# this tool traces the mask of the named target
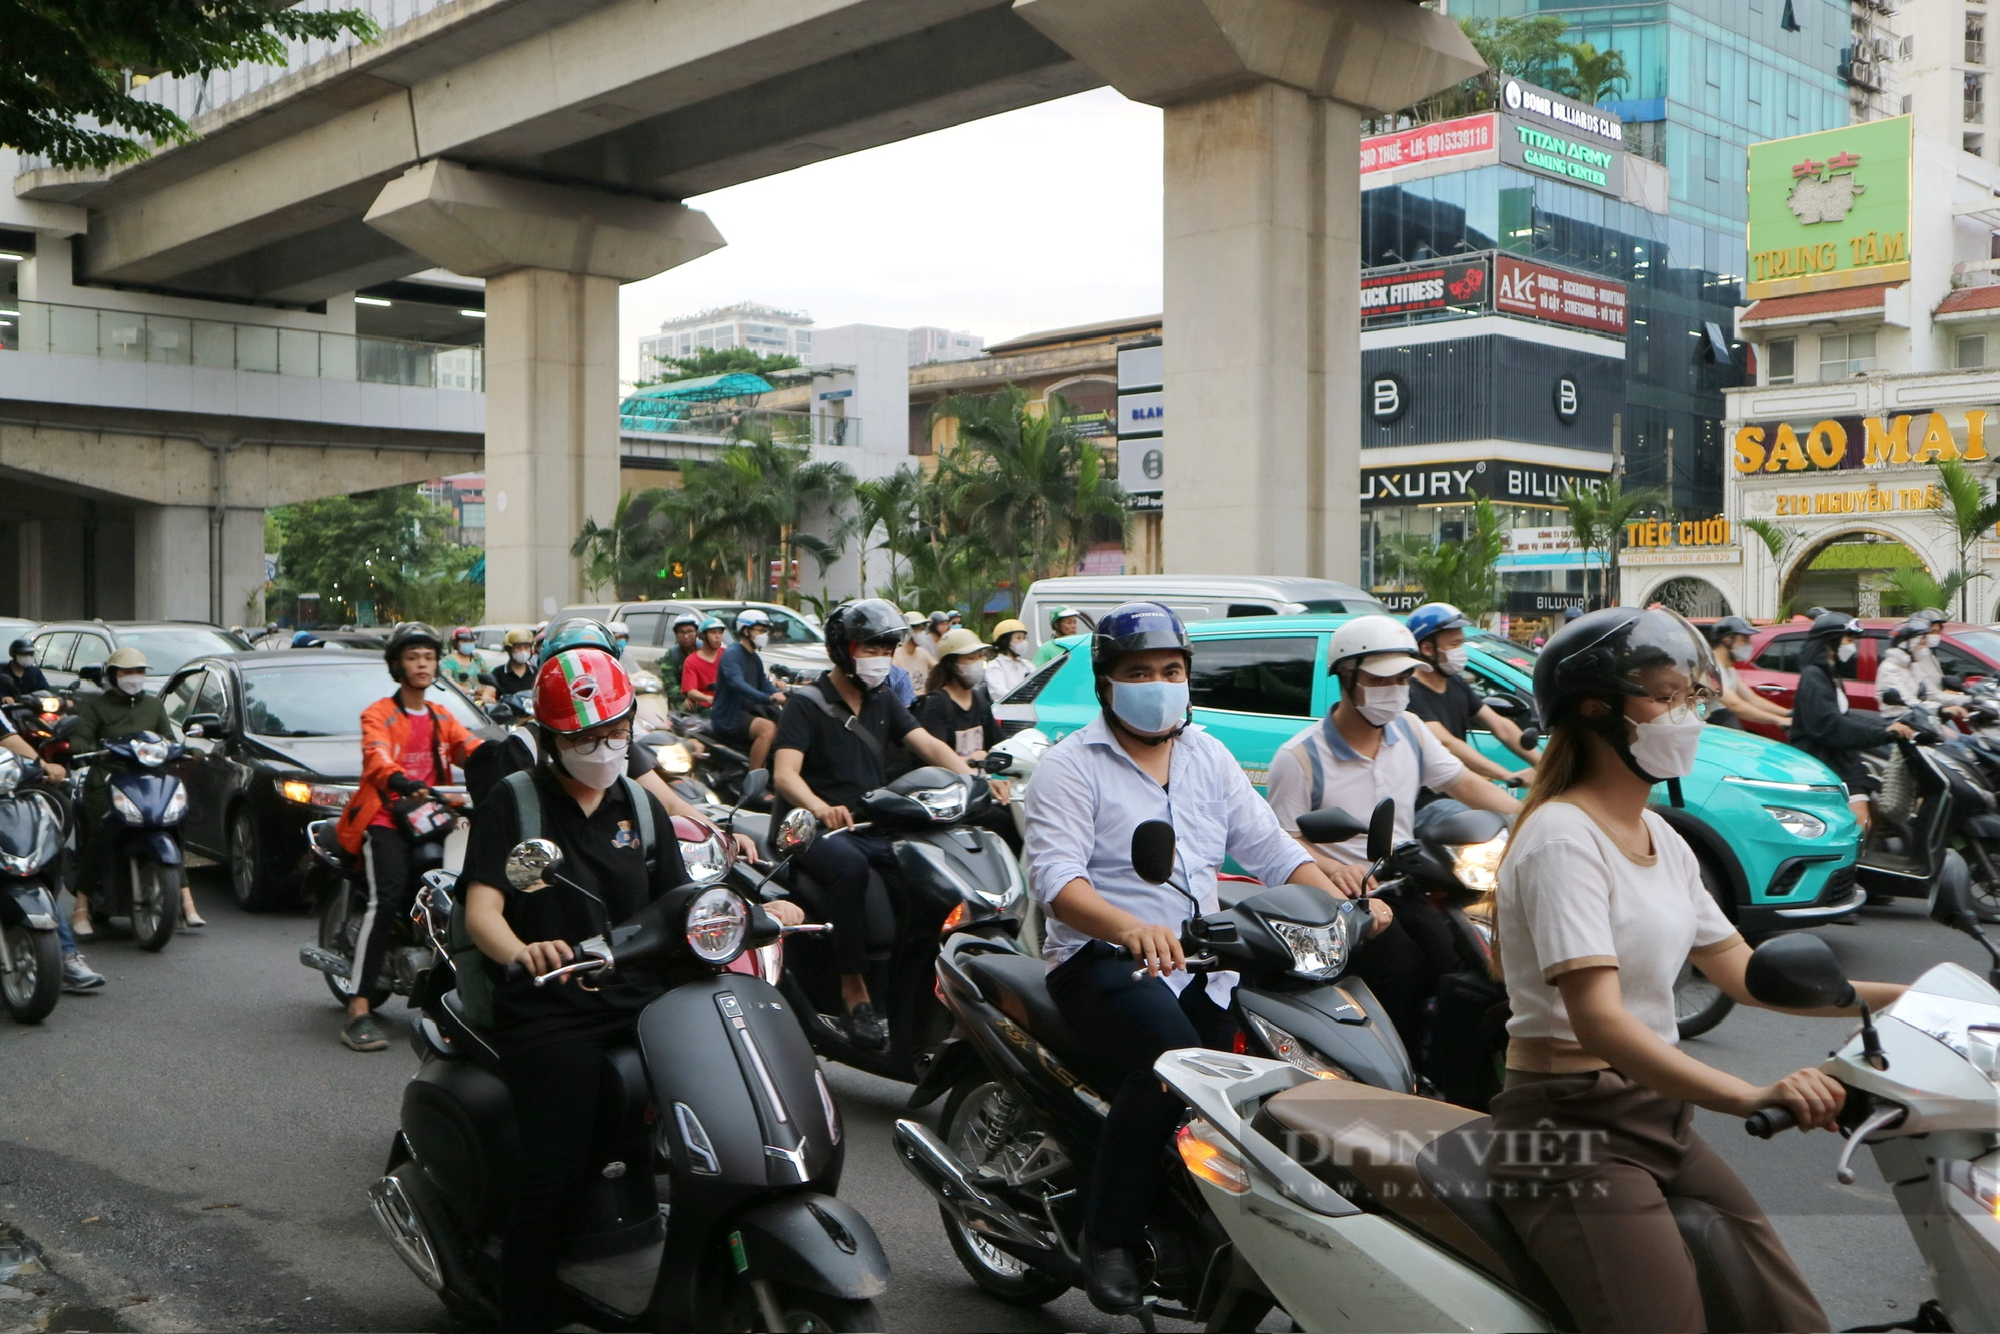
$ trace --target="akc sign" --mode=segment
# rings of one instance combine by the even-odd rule
[[[1503,254],[1495,256],[1494,308],[1498,311],[1621,336],[1627,332],[1627,289],[1623,284],[1582,274],[1561,271]]]

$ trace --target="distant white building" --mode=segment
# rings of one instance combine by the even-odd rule
[[[812,317],[747,301],[664,322],[659,333],[639,340],[639,379],[646,380],[661,376],[666,360],[687,357],[704,348],[721,349],[744,347],[764,355],[788,355],[810,362],[812,354]]]
[[[913,367],[929,363],[964,360],[983,355],[984,337],[967,331],[955,331],[937,327],[919,327],[908,330],[909,365]]]

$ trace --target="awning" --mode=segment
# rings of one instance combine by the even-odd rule
[[[1958,289],[1949,293],[1934,310],[1934,318],[1947,321],[1987,317],[1990,312],[2000,312],[2000,283]]]
[[[626,430],[668,432],[685,416],[690,405],[753,398],[772,391],[773,386],[761,376],[745,372],[731,372],[719,375],[691,378],[641,389],[626,397],[620,404],[621,427]]]
[[[1765,298],[1754,303],[1740,317],[1740,326],[1814,321],[1881,314],[1884,306],[1885,295],[1895,284],[1880,284],[1867,286]]]

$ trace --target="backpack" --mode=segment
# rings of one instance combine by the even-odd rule
[[[466,925],[466,895],[455,894],[446,938],[463,1013],[475,1026],[490,1027],[493,1022],[493,990],[497,968],[475,944]],[[513,791],[519,817],[519,840],[524,841],[542,836],[542,805],[530,770],[510,774],[500,782]],[[655,864],[655,828],[651,802],[643,789],[630,777],[620,776],[636,816],[642,852],[649,875]]]

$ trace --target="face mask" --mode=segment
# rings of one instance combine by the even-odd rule
[[[523,649],[509,650],[509,659],[516,664],[526,664],[530,657],[530,651]]]
[[[1462,646],[1443,651],[1436,665],[1439,670],[1447,675],[1456,676],[1463,675],[1469,659],[1469,650]]]
[[[753,646],[760,651],[767,647],[770,637],[769,632],[755,632],[751,637]]]
[[[1189,689],[1186,682],[1157,681],[1153,682],[1113,682],[1111,706],[1115,716],[1133,731],[1147,735],[1158,735],[1181,725],[1188,713]]]
[[[1837,657],[1840,662],[1853,661],[1858,651],[1858,645],[1851,643],[1844,643],[1837,649]]]
[[[1751,659],[1753,651],[1753,645],[1744,644],[1733,646],[1730,650],[1731,657],[1736,662],[1740,663],[1747,662]]]
[[[622,655],[630,641],[624,637],[619,637],[614,640],[615,650]]]
[[[986,675],[986,664],[982,661],[972,661],[956,664],[956,673],[961,683],[969,688],[974,688],[984,683]]]
[[[1911,650],[1914,657],[1930,657],[1931,649],[1930,641],[1926,638],[1920,638],[1912,641]]]
[[[1633,738],[1630,744],[1631,759],[1646,775],[1661,780],[1684,777],[1692,773],[1700,740],[1707,724],[1690,710],[1677,709],[1654,721],[1633,724]]]
[[[854,675],[864,689],[873,689],[881,686],[887,682],[893,667],[892,659],[884,656],[858,657],[854,659]]]
[[[23,655],[16,655],[13,660],[16,665],[23,668],[29,668],[35,666],[35,657],[31,654],[25,654]]]
[[[1935,648],[1941,645],[1941,636],[1935,635],[1930,635],[1925,638],[1926,647]]]
[[[1001,651],[1011,656],[1019,656],[1021,647],[1025,640],[1025,636],[1019,635],[1010,635],[1001,646]]]
[[[474,641],[470,639],[457,640],[457,648],[459,653],[469,655],[473,652],[474,646]]]
[[[1409,684],[1405,681],[1391,686],[1363,686],[1358,710],[1371,725],[1382,728],[1406,711],[1409,703]]]
[[[560,762],[565,772],[585,786],[599,790],[609,789],[627,770],[629,741],[622,738],[600,744],[591,754],[577,753],[568,743],[558,742],[557,746]]]
[[[119,675],[117,682],[118,688],[126,694],[136,696],[144,690],[144,679],[143,674]]]

